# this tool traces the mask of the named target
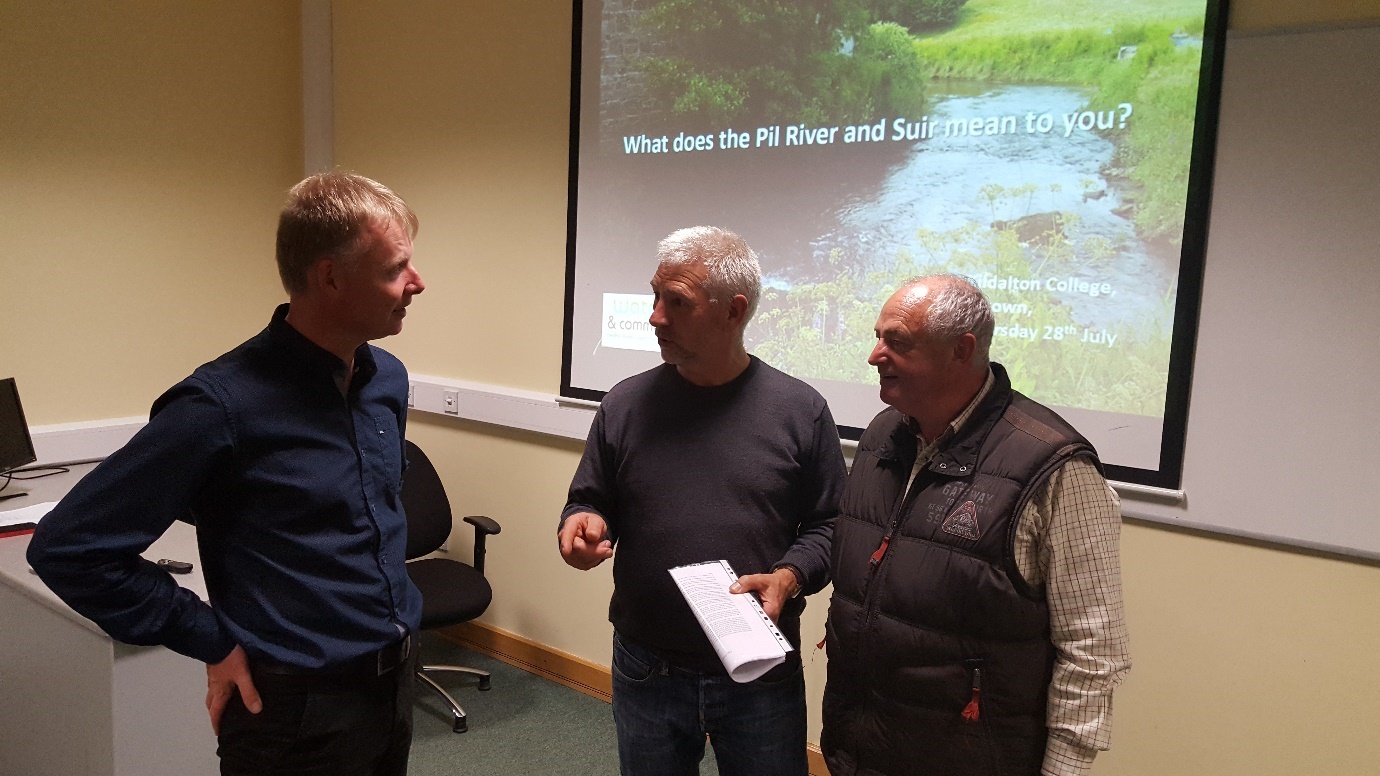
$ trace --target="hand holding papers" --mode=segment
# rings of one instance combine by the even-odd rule
[[[728,589],[738,578],[727,561],[719,560],[674,568],[669,571],[733,681],[744,683],[752,681],[783,662],[793,647],[772,622],[751,594],[729,594]]]

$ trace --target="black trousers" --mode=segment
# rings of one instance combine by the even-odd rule
[[[412,719],[417,649],[409,659],[382,676],[282,675],[253,669],[253,679],[264,706],[258,715],[249,712],[236,692],[222,714],[218,750],[222,776],[290,776],[405,776],[412,737]]]

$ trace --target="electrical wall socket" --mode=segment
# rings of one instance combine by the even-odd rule
[[[443,393],[443,410],[445,414],[454,415],[459,415],[459,390],[447,389]]]

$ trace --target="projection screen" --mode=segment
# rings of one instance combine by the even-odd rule
[[[620,380],[661,363],[649,317],[656,242],[678,228],[709,223],[739,232],[760,256],[764,275],[763,301],[745,336],[749,352],[816,387],[827,398],[844,437],[855,438],[882,406],[869,356],[881,303],[906,279],[936,271],[967,275],[990,296],[997,317],[991,357],[1007,366],[1015,388],[1059,411],[1095,444],[1113,479],[1175,489],[1179,483],[1206,233],[1226,2],[1197,0],[606,0],[576,4],[566,319],[562,395],[595,400]]]

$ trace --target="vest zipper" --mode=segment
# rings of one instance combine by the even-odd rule
[[[887,550],[891,539],[892,533],[888,532],[883,538],[881,543],[877,549],[870,557],[868,562],[870,569],[869,574],[874,574]],[[893,531],[895,526],[893,525]]]
[[[879,601],[870,597],[872,582],[889,551],[891,540],[900,526],[907,509],[924,488],[916,487],[916,483],[908,482],[909,487],[903,491],[891,516],[890,524],[878,547],[868,559],[869,569],[862,586],[863,622],[860,632],[862,640],[858,647],[865,663],[871,624],[879,608]],[[870,707],[873,702],[871,698],[865,698],[864,707]],[[923,471],[916,475],[916,480],[928,473]]]
[[[962,711],[961,716],[965,721],[976,722],[980,720],[981,671],[981,668],[975,667],[972,670],[971,693],[970,700]]]
[[[868,559],[869,570],[863,585],[862,593],[865,609],[864,625],[869,624],[875,612],[875,601],[869,601],[868,597],[872,582],[889,552],[891,540],[900,526],[908,508],[912,505],[918,496],[928,485],[917,487],[918,480],[929,472],[921,471],[899,499],[891,517],[890,524],[879,545]]]
[[[870,622],[873,612],[873,603],[868,597],[872,582],[875,577],[880,566],[889,551],[890,542],[899,525],[899,521],[894,518],[892,522],[877,548],[868,559],[868,572],[863,584],[862,595],[866,608],[865,623]]]

